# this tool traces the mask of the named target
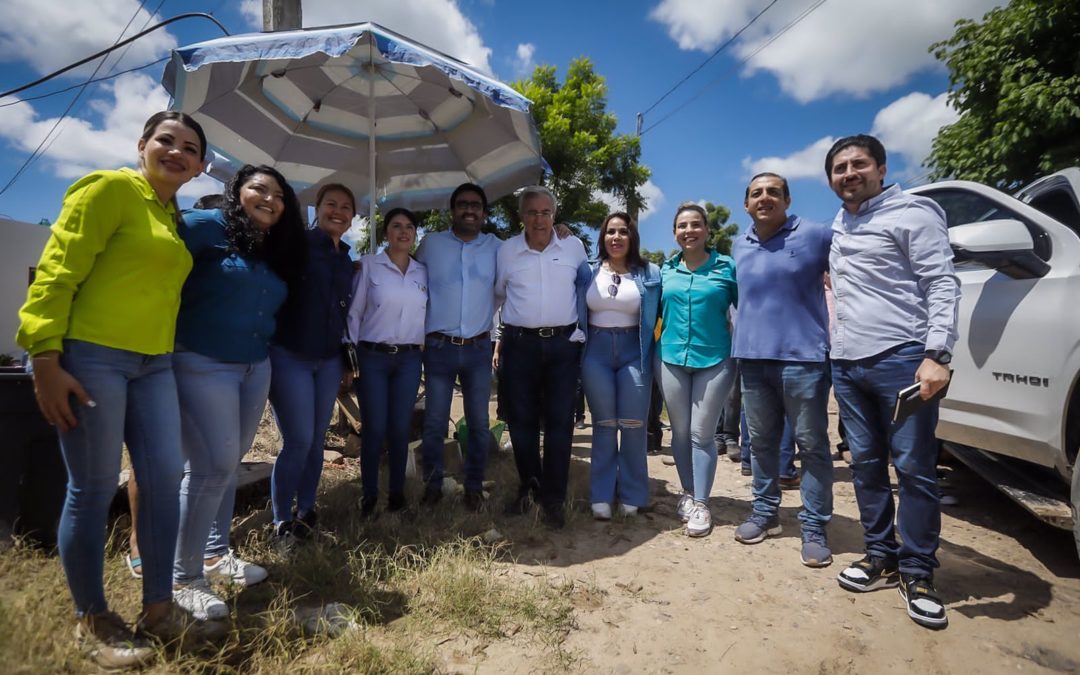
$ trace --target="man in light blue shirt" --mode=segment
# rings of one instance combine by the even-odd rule
[[[450,231],[429,233],[421,241],[415,256],[427,267],[429,298],[426,317],[424,361],[426,401],[422,436],[423,476],[426,485],[422,503],[429,506],[436,504],[442,497],[444,446],[455,380],[460,377],[468,435],[465,457],[464,504],[470,509],[479,510],[485,503],[482,490],[489,447],[489,411],[492,347],[490,335],[495,306],[494,294],[497,255],[502,241],[493,235],[481,231],[488,209],[486,194],[479,185],[463,184],[453,192],[450,202],[452,225]]]
[[[781,501],[780,476],[781,439],[786,419],[801,450],[803,476],[800,485],[803,507],[799,514],[802,533],[801,561],[808,567],[824,567],[833,561],[825,533],[832,514],[832,468],[828,430],[828,314],[824,293],[824,277],[828,268],[831,228],[787,214],[791,201],[787,180],[775,173],[763,173],[751,178],[743,204],[754,224],[734,241],[732,251],[738,273],[740,304],[731,354],[738,359],[742,378],[742,393],[750,439],[753,499],[751,516],[735,530],[736,541],[753,545],[781,532],[778,514]]]
[[[844,203],[833,223],[830,269],[836,312],[832,335],[833,385],[852,456],[851,469],[864,532],[865,556],[841,572],[837,581],[847,590],[862,592],[898,586],[912,620],[933,629],[947,626],[944,603],[932,585],[940,532],[940,502],[936,470],[938,449],[935,437],[938,403],[929,402],[901,422],[892,421],[897,392],[917,382],[924,402],[939,392],[949,381],[952,346],[956,338],[959,285],[954,272],[944,212],[933,200],[903,193],[897,185],[885,187],[886,159],[884,146],[873,136],[861,135],[839,139],[828,152],[824,166],[832,188]],[[890,460],[895,467],[899,491],[899,507],[894,505],[888,472]]]

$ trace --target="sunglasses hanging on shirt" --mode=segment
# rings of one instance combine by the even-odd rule
[[[617,273],[612,273],[612,283],[608,287],[608,293],[610,298],[614,298],[618,293],[619,286],[621,283],[621,276]]]

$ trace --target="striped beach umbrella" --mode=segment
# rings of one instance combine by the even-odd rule
[[[174,49],[162,82],[173,97],[173,108],[190,114],[205,128],[210,143],[211,175],[226,180],[245,163],[272,165],[286,176],[305,204],[311,204],[320,185],[332,182],[343,183],[362,196],[360,210],[403,206],[414,209],[447,208],[451,190],[465,181],[481,185],[492,199],[539,181],[545,166],[529,100],[508,86],[459,61],[372,23],[232,36]]]

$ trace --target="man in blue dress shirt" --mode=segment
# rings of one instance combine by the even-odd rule
[[[490,335],[495,307],[494,294],[497,255],[501,242],[496,236],[481,231],[488,212],[487,196],[479,185],[463,184],[453,192],[450,202],[452,226],[448,231],[426,234],[416,252],[416,257],[427,267],[429,296],[426,316],[424,362],[426,398],[422,443],[424,492],[422,503],[429,506],[437,503],[442,497],[444,446],[455,380],[460,376],[468,435],[465,459],[464,503],[470,509],[479,510],[485,501],[482,490],[490,441],[489,422],[492,346]]]
[[[731,355],[739,359],[743,390],[742,394],[751,444],[752,486],[752,515],[735,530],[735,539],[753,545],[781,532],[778,514],[781,498],[780,473],[781,442],[786,420],[800,448],[803,475],[800,485],[803,507],[799,514],[802,533],[801,561],[809,567],[824,567],[832,561],[825,530],[832,516],[832,468],[828,430],[828,313],[824,292],[824,278],[828,265],[831,229],[786,213],[792,201],[786,179],[774,173],[761,173],[750,180],[743,205],[754,223],[734,241],[732,251],[738,275],[740,302]]]
[[[901,422],[892,422],[897,391],[919,382],[921,398],[928,400],[949,383],[951,352],[956,336],[959,283],[954,273],[944,211],[931,199],[903,193],[898,185],[885,186],[886,158],[884,146],[873,136],[861,135],[839,139],[828,152],[824,165],[831,187],[844,203],[833,223],[830,270],[836,313],[831,344],[835,393],[852,455],[851,470],[864,533],[866,556],[839,573],[838,582],[850,591],[863,592],[898,585],[910,617],[921,625],[938,629],[948,625],[944,604],[932,583],[940,532],[940,503],[936,470],[938,447],[935,437],[938,403],[930,402]],[[896,470],[900,504],[894,506],[889,477],[890,459]]]

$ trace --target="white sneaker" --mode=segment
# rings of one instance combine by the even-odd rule
[[[181,608],[192,615],[196,620],[203,621],[227,618],[229,612],[228,608],[223,600],[212,592],[205,578],[201,578],[186,584],[179,584],[173,587],[173,601]]]
[[[703,537],[709,534],[712,528],[711,514],[707,505],[699,502],[694,502],[693,509],[687,522],[687,535],[691,537]]]
[[[680,519],[684,523],[688,522],[695,503],[690,494],[683,494],[678,502],[676,510],[676,514]]]
[[[612,517],[612,509],[609,503],[599,502],[601,503],[593,503],[591,506],[593,517],[597,520],[610,520]]]
[[[211,566],[204,566],[204,573],[206,577],[214,577],[243,586],[251,586],[265,580],[268,575],[267,570],[258,565],[248,562],[236,557],[233,550],[229,549],[227,553],[220,558],[218,562]]]
[[[631,517],[637,515],[639,508],[636,506],[624,504],[620,504],[620,510],[622,515],[626,517]]]

